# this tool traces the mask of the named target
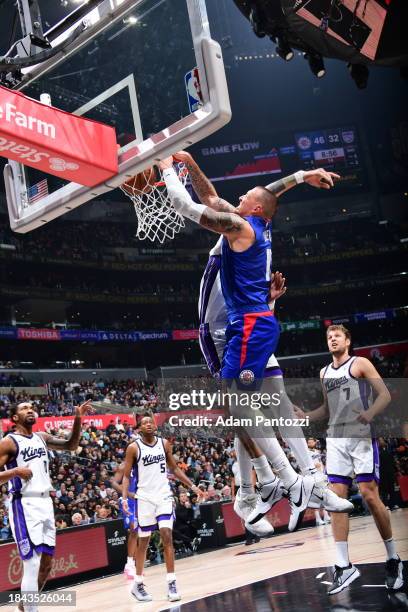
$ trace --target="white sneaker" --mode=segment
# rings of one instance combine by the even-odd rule
[[[322,507],[327,511],[336,513],[345,512],[349,513],[353,511],[354,507],[353,504],[346,499],[340,497],[329,488],[329,483],[326,476],[322,472],[318,472],[313,475],[315,482],[315,487],[311,496],[309,506],[311,508],[318,509]]]
[[[291,532],[296,531],[299,527],[306,509],[309,505],[310,500],[315,484],[313,476],[308,475],[304,476],[298,476],[295,482],[288,488],[288,497],[290,508],[290,515],[288,529]]]
[[[326,486],[320,486],[315,484],[310,498],[309,507],[314,508],[324,507],[328,512],[341,513],[348,513],[352,512],[354,508],[353,504],[346,499],[340,497],[333,491]]]
[[[324,526],[326,524],[325,521],[321,520],[317,521],[319,520],[316,520],[316,526]]]
[[[284,486],[279,478],[275,478],[275,480],[269,483],[258,486],[258,494],[255,506],[252,509],[245,521],[245,525],[248,530],[258,535],[262,535],[254,530],[259,525],[261,521],[265,521],[272,527],[267,519],[262,519],[272,507],[283,498],[286,493]]]
[[[172,602],[181,600],[181,596],[178,592],[177,589],[176,580],[174,580],[168,582],[168,600]]]
[[[146,591],[145,586],[143,583],[137,583],[135,582],[131,590],[131,594],[139,601],[144,602],[152,601],[152,598],[150,594]]]
[[[242,495],[241,489],[239,489],[236,495],[233,508],[235,513],[242,519],[245,520],[248,516],[249,513],[248,508],[252,508],[256,504],[257,500],[257,494],[253,493],[245,495]]]
[[[256,507],[258,499],[258,494],[251,494],[241,497],[239,489],[234,504],[234,510],[239,517],[245,521],[245,525],[248,530],[255,535],[260,536],[269,536],[274,533],[274,529],[271,523],[266,518],[262,518],[254,524],[247,524],[247,519]]]
[[[335,565],[335,569],[333,577],[333,583],[331,587],[327,591],[329,595],[333,595],[340,592],[347,587],[356,579],[360,576],[360,572],[354,565],[350,564],[348,567],[344,568]]]

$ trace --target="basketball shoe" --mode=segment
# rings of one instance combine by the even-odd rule
[[[260,485],[259,484],[257,489],[258,493],[256,497],[255,503],[251,511],[247,516],[245,521],[245,525],[248,530],[257,535],[261,535],[257,530],[259,525],[270,522],[263,518],[271,508],[285,496],[286,491],[280,479],[276,477],[272,482]]]
[[[403,575],[403,564],[400,558],[390,558],[386,563],[386,578],[385,583],[388,589],[393,590],[397,590],[402,588],[404,584]]]
[[[328,482],[324,475],[320,472],[317,474],[313,475],[315,485],[310,498],[309,507],[316,509],[322,507],[329,512],[340,513],[344,512],[348,513],[352,512],[354,508],[353,504],[346,499],[340,497],[328,487]]]
[[[168,582],[168,600],[172,602],[181,600],[181,596],[178,592],[177,589],[176,580],[173,580]]]
[[[293,484],[288,488],[287,493],[290,509],[290,516],[288,526],[288,530],[291,532],[296,531],[300,525],[307,507],[309,506],[311,497],[315,486],[315,481],[313,476],[297,476],[297,478]]]
[[[349,563],[349,566],[344,568],[335,565],[335,570],[333,576],[333,582],[332,586],[328,589],[327,594],[332,595],[337,594],[347,587],[356,579],[360,576],[360,571],[353,565]]]
[[[256,493],[243,496],[239,489],[234,502],[234,511],[245,523],[246,528],[252,533],[257,536],[266,536],[274,534],[274,529],[270,522],[265,518],[260,517],[260,519],[253,522],[256,524],[246,524],[249,517],[254,511],[257,506],[257,503],[259,499],[259,495]]]
[[[152,601],[152,596],[146,591],[145,586],[142,582],[139,583],[135,582],[131,590],[131,594],[139,601],[144,602]]]

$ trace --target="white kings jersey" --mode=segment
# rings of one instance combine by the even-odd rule
[[[215,271],[216,277],[211,287],[211,292],[208,298],[208,302],[203,322],[208,323],[210,328],[211,332],[218,329],[225,330],[227,323],[227,316],[224,297],[222,291],[219,270],[219,265]],[[204,274],[201,280],[200,287],[200,293],[198,305],[199,317],[202,310],[202,301],[205,293],[206,275]],[[221,236],[209,253],[210,257],[220,257],[221,253],[223,236]]]
[[[309,453],[314,464],[317,469],[322,472],[324,471],[324,467],[323,464],[321,451],[315,448],[316,449],[309,449]]]
[[[139,454],[137,461],[134,466],[134,471],[136,479],[136,486],[135,497],[147,500],[152,499],[165,498],[172,495],[167,474],[167,468],[165,451],[163,438],[157,436],[156,441],[153,445],[149,445],[142,441],[141,437],[134,442],[138,446]]]
[[[6,469],[11,469],[15,467],[27,467],[32,471],[33,475],[30,480],[25,480],[15,477],[9,481],[9,493],[20,493],[24,496],[27,495],[40,496],[52,490],[53,490],[49,474],[49,460],[47,447],[42,437],[34,432],[31,436],[27,436],[17,433],[8,434],[13,440],[16,446],[17,453],[6,466]]]
[[[327,366],[324,371],[322,382],[326,391],[329,411],[329,435],[336,437],[361,437],[365,436],[370,437],[371,430],[369,425],[361,424],[357,419],[358,415],[363,411],[368,409],[372,402],[372,391],[371,386],[368,380],[362,378],[358,379],[353,377],[350,372],[351,366],[357,357],[350,357],[347,361],[337,368],[334,367],[332,363]]]

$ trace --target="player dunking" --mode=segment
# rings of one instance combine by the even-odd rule
[[[155,529],[159,528],[164,550],[164,555],[167,573],[168,597],[169,601],[178,601],[181,597],[177,590],[176,579],[174,567],[174,552],[172,536],[172,531],[174,515],[173,510],[173,497],[168,480],[167,469],[172,471],[176,479],[198,494],[197,488],[177,465],[173,456],[170,442],[156,435],[157,428],[152,416],[144,416],[140,423],[140,438],[128,446],[126,453],[123,480],[122,502],[124,511],[129,513],[128,495],[131,473],[135,471],[136,478],[135,501],[135,513],[134,522],[138,529],[139,540],[136,552],[136,578],[131,593],[139,601],[151,601],[152,597],[146,590],[143,581],[143,572],[147,549],[151,533]]]
[[[11,497],[10,510],[10,524],[23,566],[23,575],[21,585],[21,592],[40,592],[45,584],[49,574],[56,541],[56,532],[53,506],[50,493],[53,489],[49,473],[48,449],[57,450],[74,450],[78,447],[81,429],[81,417],[90,411],[92,404],[88,401],[75,408],[74,424],[69,439],[61,439],[44,432],[34,433],[32,429],[38,418],[31,403],[25,402],[11,406],[10,419],[15,427],[14,431],[0,441],[0,474],[0,484],[9,483],[9,492]],[[37,612],[37,605],[25,605],[23,609],[27,612]]]
[[[391,399],[390,393],[373,364],[367,359],[363,357],[350,356],[351,333],[342,325],[332,325],[327,328],[327,342],[333,361],[321,370],[320,374],[324,397],[324,404],[315,410],[307,413],[312,422],[329,417],[329,425],[327,443],[326,469],[332,487],[339,496],[346,497],[353,478],[357,481],[361,494],[373,517],[386,549],[385,582],[387,588],[394,590],[403,587],[403,565],[396,551],[392,533],[390,517],[379,495],[378,487],[379,475],[379,466],[377,441],[372,438],[370,424],[372,420],[386,408]],[[340,514],[331,516],[333,533],[336,544],[336,557],[333,583],[327,592],[332,595],[340,592],[360,576],[360,571],[350,562],[348,548],[349,518],[347,514]],[[371,402],[372,388],[376,393],[376,400]],[[299,416],[305,414],[298,410]]]
[[[275,351],[279,335],[279,328],[273,313],[267,305],[271,274],[271,220],[277,209],[277,196],[298,183],[307,179],[312,185],[330,188],[337,176],[321,169],[308,173],[300,172],[267,187],[256,187],[241,197],[237,208],[219,198],[212,184],[201,172],[198,177],[194,176],[199,169],[189,154],[183,152],[176,155],[176,159],[186,162],[195,188],[205,205],[195,203],[180,183],[172,167],[172,158],[163,160],[160,164],[171,201],[178,212],[206,228],[223,235],[221,246],[220,271],[220,283],[229,321],[225,334],[226,345],[223,357],[221,376],[233,390],[235,384],[239,391],[250,389],[245,383],[262,382],[262,392],[269,380],[265,373],[268,362]],[[299,526],[306,508],[312,502],[315,508],[323,504],[331,511],[349,511],[353,508],[349,502],[340,499],[309,475],[301,477],[296,474],[275,437],[269,436],[267,456],[280,479],[274,476],[266,459],[252,440],[240,435],[253,461],[262,490],[258,505],[248,517],[248,521],[254,523],[264,515],[275,501],[281,497],[282,483],[287,490],[291,513],[288,530],[293,531]],[[304,456],[308,455],[304,439]]]

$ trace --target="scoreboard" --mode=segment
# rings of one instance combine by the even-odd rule
[[[295,137],[297,153],[302,167],[306,170],[321,166],[331,170],[338,169],[354,169],[360,167],[359,155],[357,146],[355,129],[351,127],[326,130],[295,133]]]
[[[281,177],[289,175],[301,169],[306,170],[323,167],[340,175],[341,179],[336,185],[336,193],[341,194],[348,190],[359,191],[367,188],[363,158],[359,144],[358,132],[355,127],[348,125],[340,127],[299,131],[275,131],[252,134],[250,138],[244,130],[239,136],[234,130],[235,140],[220,139],[219,134],[215,134],[202,143],[194,147],[193,154],[200,166],[212,182],[223,182],[223,189],[229,197],[234,197],[237,190],[244,191],[255,185],[276,181]],[[301,198],[313,198],[326,197],[325,193],[318,190],[304,189]],[[296,199],[299,195],[290,193],[285,198]]]

